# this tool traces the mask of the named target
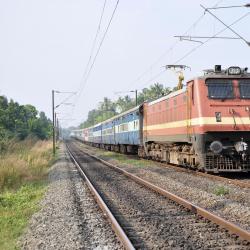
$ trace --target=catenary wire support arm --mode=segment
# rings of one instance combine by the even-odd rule
[[[234,37],[218,36],[173,36],[180,39],[180,41],[187,41],[198,42],[203,43],[202,41],[194,40],[192,39],[223,39],[236,40],[240,40],[242,39],[238,37]]]
[[[225,23],[219,18],[215,15],[207,8],[202,5],[199,5],[206,11],[204,12],[208,12],[211,15],[217,20],[221,23],[231,31],[242,40],[249,46],[250,46],[250,42],[248,41],[233,29],[228,25]]]
[[[224,9],[235,8],[250,7],[250,3],[244,5],[230,6],[226,6],[212,7],[206,9],[208,10],[210,10],[215,9],[213,10],[220,9]]]

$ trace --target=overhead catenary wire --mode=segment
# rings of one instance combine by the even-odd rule
[[[117,8],[118,4],[119,4],[119,0],[117,1],[110,20],[103,37],[97,51],[90,67],[87,74],[83,84],[80,89],[79,88],[78,94],[76,97],[75,103],[77,103],[86,85],[91,72],[93,68],[97,57],[99,53],[103,42],[108,31],[109,27],[111,23]],[[172,51],[177,45],[179,41],[176,41],[172,46],[161,55],[160,55],[154,63],[145,71],[134,81],[133,80],[132,85],[134,82],[139,80],[153,68],[159,61]],[[185,35],[193,28],[203,19],[204,15],[204,14],[198,18],[190,27],[184,34]],[[164,69],[163,71],[162,71],[158,73],[147,81],[147,83],[155,79],[165,71]],[[220,0],[214,5],[216,6],[221,2],[224,0]],[[72,114],[73,115],[75,107],[74,109],[73,107]]]
[[[89,70],[87,74],[83,84],[78,93],[78,97],[80,97],[85,86],[87,82],[91,72],[93,68],[96,61],[98,55],[101,49],[103,43],[108,32],[110,26],[114,17],[116,11],[119,3],[119,0],[117,0],[116,4],[111,15],[110,19],[106,28],[103,36],[99,45],[96,53],[93,60]]]
[[[89,58],[85,68],[85,70],[83,74],[82,79],[84,78],[88,70],[93,54],[96,44],[97,38],[100,32],[101,28],[101,24],[102,22],[105,9],[107,0],[104,0],[104,3],[102,8],[100,17],[97,28],[96,32],[92,45]]]
[[[85,76],[83,84],[79,86],[78,93],[75,100],[75,107],[86,85],[89,78],[91,72],[95,64],[97,57],[99,54],[103,43],[105,39],[111,24],[115,14],[120,0],[117,0],[115,6],[113,10],[107,26],[105,30],[101,40],[99,44],[98,48],[93,59],[90,67],[86,74],[85,75],[87,76]],[[75,108],[73,108],[72,111],[72,115],[74,114]]]
[[[162,54],[144,71],[134,80],[130,83],[129,84],[126,88],[129,88],[137,82],[141,80],[143,77],[145,75],[152,70],[152,68],[158,64],[164,57],[173,51],[176,46],[177,46],[180,41],[181,40],[177,40]],[[183,33],[183,37],[184,36],[191,30],[204,18],[205,14],[204,12],[196,21]],[[214,7],[218,6],[223,0],[218,0],[214,5]],[[159,73],[156,74],[156,75],[151,78],[152,80],[156,79],[156,76],[161,74]],[[163,73],[162,70],[161,72]],[[148,84],[148,81],[147,82]]]
[[[216,36],[220,34],[226,30],[227,30],[229,26],[230,27],[237,23],[250,14],[250,12],[247,13],[242,16],[226,27],[215,34],[211,37],[206,40],[201,44],[200,44],[192,49],[187,53],[176,61],[175,60],[174,64],[178,63],[187,57],[202,46],[212,39]]]
[[[100,16],[97,27],[95,34],[95,36],[93,40],[90,52],[89,58],[85,67],[84,72],[82,75],[79,86],[78,91],[79,91],[81,84],[82,80],[85,79],[86,75],[88,71],[91,60],[93,56],[94,50],[96,46],[97,39],[101,29],[103,18],[106,6],[107,0],[104,0],[103,5],[102,7]],[[75,103],[77,102],[78,96],[76,95],[74,102]],[[74,110],[74,106],[71,111],[71,114],[73,114]]]
[[[202,5],[200,5],[205,11],[206,12],[207,12],[211,15],[226,27],[242,40],[246,43],[247,43],[248,46],[250,46],[250,45],[249,41],[248,41],[237,32],[229,26],[219,18],[206,8]]]
[[[180,58],[173,63],[174,64],[176,64],[180,62],[184,59],[190,55],[198,49],[216,36],[220,34],[229,28],[226,27],[224,28],[215,34],[213,35],[215,36],[210,37],[201,44],[198,45],[185,54]],[[156,79],[165,72],[165,70],[161,70],[161,71],[157,73],[152,77],[144,83],[143,82],[143,86],[144,86]],[[250,11],[239,18],[229,25],[229,27],[232,26],[237,23],[250,14]]]

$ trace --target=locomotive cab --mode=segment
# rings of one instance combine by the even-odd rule
[[[195,79],[187,83],[187,90],[189,98],[188,107],[188,113],[189,127],[187,131],[192,144],[199,159],[200,165],[204,166],[204,170],[210,172],[250,171],[250,75],[247,71],[247,68],[242,69],[238,67],[231,67],[223,71],[220,65],[216,65],[214,70],[206,70],[204,76]]]

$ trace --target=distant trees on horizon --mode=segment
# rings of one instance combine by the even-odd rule
[[[80,126],[80,128],[85,128],[91,126],[95,124],[103,121],[112,117],[113,116],[123,112],[132,108],[135,106],[135,98],[132,98],[128,95],[124,95],[126,96],[120,97],[115,101],[112,101],[112,100],[106,97],[104,97],[103,101],[99,102],[98,107],[89,111],[87,119]],[[144,101],[153,100],[165,95],[166,95],[173,91],[168,87],[164,87],[162,84],[156,83],[155,84],[150,86],[149,88],[145,88],[140,92],[138,92],[138,96],[137,101],[138,101],[138,105],[143,103]]]
[[[48,139],[51,135],[52,128],[52,124],[50,120],[46,116],[44,112],[39,113],[35,107],[29,104],[25,105],[21,105],[13,100],[8,101],[7,97],[3,96],[0,96],[0,141],[7,140],[11,138],[16,138],[22,140],[29,136],[35,136],[40,139]]]

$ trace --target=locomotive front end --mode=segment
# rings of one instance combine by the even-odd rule
[[[198,120],[199,126],[195,128],[197,137],[194,143],[196,148],[196,152],[200,155],[201,162],[204,166],[204,170],[208,172],[246,172],[250,171],[250,75],[247,71],[247,68],[242,69],[238,67],[233,67],[223,70],[217,65],[214,70],[206,70],[204,77],[199,78],[196,90],[198,98],[197,106]]]

